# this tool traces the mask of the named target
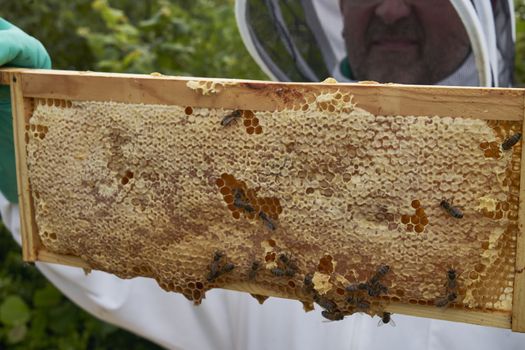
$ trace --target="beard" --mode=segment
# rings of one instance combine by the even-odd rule
[[[361,45],[356,45],[356,41],[352,39],[350,35],[344,35],[350,64],[354,77],[358,80],[374,80],[380,82],[393,82],[407,84],[433,84],[435,79],[432,68],[432,63],[428,60],[434,55],[426,49],[424,29],[417,17],[413,15],[391,24],[386,24],[377,17],[373,17],[368,24]]]

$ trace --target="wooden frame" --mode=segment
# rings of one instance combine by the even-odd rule
[[[172,104],[234,109],[269,110],[279,110],[285,108],[289,102],[285,96],[297,89],[314,92],[321,88],[325,91],[335,91],[339,89],[349,89],[358,105],[374,114],[419,115],[431,115],[438,114],[456,117],[490,120],[505,120],[523,122],[525,117],[525,89],[456,88],[367,83],[363,84],[317,84],[246,81],[219,79],[205,79],[124,74],[16,69],[2,69],[0,73],[0,83],[10,85],[13,110],[18,178],[18,185],[24,260],[56,263],[90,269],[89,265],[78,257],[58,255],[45,250],[41,245],[34,220],[34,211],[27,173],[24,137],[25,123],[31,114],[33,99],[44,99],[102,101],[155,104]],[[481,312],[452,309],[444,311],[418,305],[392,304],[387,308],[390,312],[513,329],[518,332],[525,332],[525,229],[525,177],[521,175],[520,184],[519,228],[517,244],[512,314],[498,313],[485,314]],[[248,290],[241,283],[230,288]],[[525,151],[520,163],[525,164]]]

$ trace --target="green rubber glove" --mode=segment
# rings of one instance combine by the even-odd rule
[[[49,56],[42,44],[37,40],[10,23],[0,17],[0,66],[5,66],[31,68],[51,68],[51,61]],[[0,190],[5,197],[12,203],[18,202],[16,177],[16,169],[14,148],[11,105],[9,86],[0,86]]]

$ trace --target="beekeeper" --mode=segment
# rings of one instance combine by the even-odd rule
[[[236,15],[241,34],[248,49],[257,62],[272,79],[286,81],[318,81],[333,75],[340,81],[369,80],[400,83],[485,86],[509,86],[512,82],[514,43],[513,5],[511,0],[318,0],[287,1],[268,0],[237,0]],[[248,294],[222,290],[209,291],[201,306],[195,306],[181,295],[163,291],[154,280],[143,278],[122,280],[112,275],[95,271],[86,276],[81,269],[42,263],[36,263],[41,272],[75,303],[97,317],[131,331],[170,349],[412,349],[525,349],[525,334],[512,333],[508,330],[398,315],[392,315],[398,327],[377,327],[378,319],[357,313],[337,322],[324,322],[318,306],[314,312],[305,313],[300,302],[274,298],[268,299],[262,306]],[[20,230],[10,108],[8,91],[4,86],[0,91],[0,191],[0,211],[5,225],[20,244]],[[50,60],[41,43],[2,19],[0,23],[0,65],[43,68],[50,68]]]

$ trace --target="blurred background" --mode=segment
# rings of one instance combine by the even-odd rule
[[[3,0],[0,9],[1,16],[40,40],[49,52],[55,69],[143,73],[158,72],[167,75],[180,75],[250,79],[267,79],[246,51],[236,28],[232,0],[68,0]],[[159,349],[156,345],[118,328],[95,319],[70,302],[40,274],[36,268],[22,262],[20,249],[0,222],[0,349]],[[515,86],[525,87],[525,0],[515,0],[517,32]]]

